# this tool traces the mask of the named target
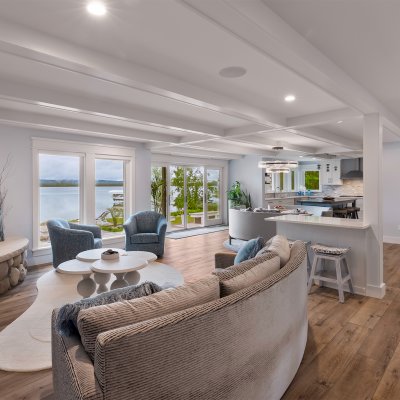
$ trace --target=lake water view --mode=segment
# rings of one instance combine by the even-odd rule
[[[52,218],[61,218],[67,220],[79,219],[79,187],[40,187],[40,221],[44,222]],[[96,200],[95,209],[95,215],[97,219],[107,208],[113,207],[113,201],[112,192],[124,190],[122,186],[100,186],[95,189]]]

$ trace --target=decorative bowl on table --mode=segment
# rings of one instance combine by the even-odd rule
[[[109,260],[107,261],[114,260],[118,260],[119,258],[119,252],[115,251],[111,249],[109,249],[105,251],[101,254],[101,259],[104,260]]]

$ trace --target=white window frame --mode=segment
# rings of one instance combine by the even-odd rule
[[[305,187],[305,172],[308,171],[312,171],[319,172],[319,186],[318,190],[310,190],[310,192],[321,192],[322,188],[322,169],[318,169],[317,163],[316,165],[313,164],[309,165],[304,165],[300,167],[299,168],[299,185],[301,185],[307,190]]]
[[[228,179],[228,165],[227,161],[207,160],[200,158],[179,157],[153,154],[151,166],[158,167],[167,167],[167,221],[170,210],[169,198],[170,190],[170,166],[174,165],[182,167],[192,167],[196,166],[200,167],[204,167],[205,176],[207,168],[210,169],[220,169],[220,218],[217,222],[221,224],[227,221],[227,194],[228,189],[227,185]],[[206,224],[203,226],[211,226],[215,223],[209,223],[205,217]]]
[[[124,160],[124,209],[125,217],[129,216],[135,208],[134,200],[135,186],[135,149],[128,147],[112,146],[79,142],[58,140],[54,139],[32,138],[33,182],[33,253],[37,252],[41,255],[50,254],[51,250],[50,246],[39,247],[40,234],[39,236],[40,224],[40,195],[39,172],[39,154],[69,155],[81,157],[80,174],[80,221],[84,224],[95,224],[95,159]],[[116,239],[120,241],[124,233],[103,239],[104,244],[115,242]]]

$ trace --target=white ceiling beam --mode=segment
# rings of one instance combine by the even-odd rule
[[[327,143],[328,144],[343,147],[345,147],[349,149],[356,150],[362,149],[362,140],[358,141],[341,136],[333,134],[329,131],[320,128],[310,127],[305,130],[299,131],[295,131],[295,133],[304,137]]]
[[[150,132],[138,131],[137,130],[102,124],[91,122],[36,113],[21,112],[14,110],[0,109],[0,123],[23,126],[38,129],[43,129],[59,131],[85,135],[105,137],[113,139],[118,139],[143,142],[154,141],[165,141],[178,143],[179,138],[175,136]]]
[[[351,150],[343,147],[337,146],[331,146],[327,145],[329,146],[324,146],[317,149],[316,154],[326,153],[331,154],[344,154],[348,153],[350,155],[349,158],[352,158],[351,153],[352,155],[355,151],[356,150]],[[357,150],[362,152],[362,149],[359,150]]]
[[[235,141],[225,140],[211,140],[205,141],[191,143],[179,144],[159,143],[148,143],[144,146],[156,154],[159,151],[169,151],[169,149],[181,149],[188,148],[199,149],[211,152],[220,151],[238,155],[249,154],[267,156],[276,156],[275,152],[267,150],[259,146],[249,146],[249,143],[240,143]]]
[[[270,127],[270,130],[268,127],[262,126],[258,124],[250,124],[252,125],[240,126],[242,127],[229,128],[225,130],[224,136],[227,137],[238,137],[255,134],[256,133],[260,133],[272,131],[276,129],[280,130],[285,128],[283,126],[275,127]]]
[[[261,108],[250,106],[231,96],[227,96],[202,88],[143,66],[112,57],[86,48],[82,48],[54,37],[50,37],[28,28],[1,20],[0,27],[0,52],[13,55],[50,66],[91,77],[114,84],[132,88],[160,96],[167,99],[232,117],[243,119],[248,122],[264,124],[268,126],[276,124],[284,124],[283,118],[274,115]]]
[[[183,147],[170,147],[166,149],[159,149],[153,153],[160,154],[165,154],[179,156],[184,156],[197,157],[211,159],[231,160],[235,159],[239,159],[243,157],[242,155],[234,154],[223,152],[208,151],[206,150],[198,149]]]
[[[208,142],[203,142],[198,144],[192,145],[187,145],[184,147],[200,148],[209,151],[224,151],[229,153],[249,155],[273,156],[277,154],[272,151],[263,148],[257,147],[253,147],[245,146],[244,143],[232,142],[234,141],[226,142],[222,142],[210,141]]]
[[[197,13],[222,28],[271,59],[291,70],[301,77],[314,84],[348,106],[363,114],[378,112],[385,118],[396,126],[400,127],[400,119],[391,112],[363,87],[355,81],[321,52],[312,45],[274,12],[261,0],[254,0],[250,1],[236,0],[225,1],[219,0],[210,1],[187,0],[180,0]]]
[[[278,140],[272,140],[269,138],[264,138],[260,136],[255,136],[257,135],[251,136],[250,135],[243,138],[234,138],[240,142],[245,142],[251,144],[259,145],[263,145],[271,147],[280,146],[284,147],[284,150],[286,150],[304,153],[313,153],[315,150],[315,148],[310,146],[295,145],[290,143]]]
[[[344,121],[350,119],[357,118],[361,118],[362,116],[360,113],[349,108],[334,110],[312,114],[289,118],[287,120],[286,126],[294,129],[327,124],[336,123],[339,121]]]
[[[214,136],[223,136],[223,130],[203,123],[174,118],[161,113],[148,111],[123,104],[75,95],[49,90],[43,87],[39,87],[16,83],[10,81],[0,80],[0,100],[16,102],[34,105],[49,109],[65,111],[70,113],[83,114],[99,117],[108,120],[110,124],[114,120],[121,120],[148,127],[162,128],[176,133],[193,132]]]
[[[313,139],[327,143],[340,145],[353,149],[359,145],[357,141],[350,140],[345,137],[323,130],[319,128],[310,127],[300,130],[289,127],[283,127],[270,129],[258,128],[254,124],[246,127],[242,127],[236,130],[231,129],[224,131],[226,132],[224,138],[227,139],[242,141],[246,138],[251,137],[254,135],[260,135],[264,134],[268,135],[268,140],[270,140],[270,134],[285,131],[295,135]],[[273,141],[266,141],[265,143],[273,146],[278,145],[278,140],[275,145]]]

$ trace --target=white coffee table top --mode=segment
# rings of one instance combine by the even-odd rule
[[[119,252],[120,255],[125,255],[126,251],[122,249],[115,248],[111,248],[107,247],[107,248],[94,249],[81,252],[76,257],[77,260],[89,262],[93,262],[97,260],[101,259],[101,254],[105,251],[109,249]]]
[[[71,260],[61,263],[56,269],[57,272],[68,274],[83,274],[88,273],[88,274],[92,273],[91,267],[90,263],[74,259],[75,260]]]
[[[154,261],[158,258],[156,254],[150,252],[144,251],[127,251],[126,254],[128,256],[133,256],[138,257],[144,259],[149,262],[149,263]]]
[[[120,256],[120,258],[116,260],[102,260],[102,259],[95,261],[92,265],[92,269],[94,272],[107,273],[123,273],[138,270],[143,268],[147,266],[148,263],[146,259],[135,256],[131,256],[127,255],[125,256]]]

